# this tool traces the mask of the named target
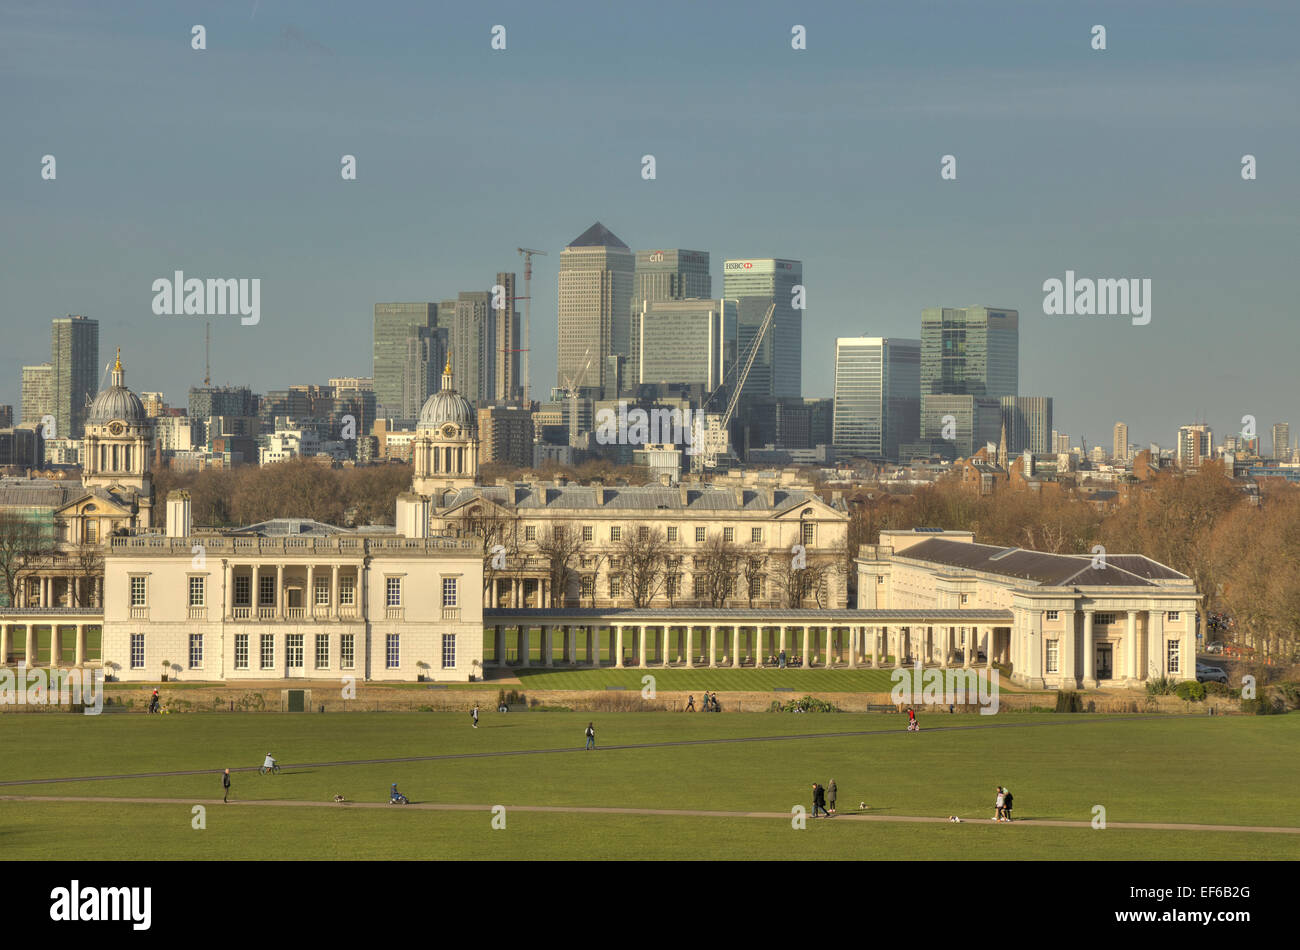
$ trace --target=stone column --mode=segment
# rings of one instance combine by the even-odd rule
[[[1077,649],[1076,644],[1076,629],[1078,610],[1070,610],[1064,612],[1064,632],[1059,647],[1059,672],[1062,685],[1072,689],[1076,686],[1077,669],[1075,661]]]
[[[4,666],[8,661],[10,638],[10,625],[0,622],[0,666]]]
[[[1083,612],[1084,619],[1083,638],[1083,687],[1088,688],[1096,688],[1098,684],[1096,677],[1096,653],[1094,629],[1094,611],[1086,608]]]
[[[85,625],[78,623],[75,628],[75,665],[79,667],[83,666],[85,662],[86,644],[86,640]]]
[[[903,659],[903,627],[900,625],[891,628],[887,628],[887,631],[892,629],[894,641],[894,647],[893,651],[895,668],[901,668]],[[888,649],[888,632],[887,634],[887,651]]]
[[[849,656],[849,665],[850,669],[856,669],[858,664],[858,652],[860,640],[860,627],[854,626],[849,628],[850,649]]]
[[[806,625],[802,627],[802,652],[804,669],[808,668],[811,662],[811,655],[809,650],[810,646],[810,627]]]
[[[541,630],[541,644],[543,655],[543,666],[548,667],[553,666],[553,627],[550,625],[542,625]]]
[[[781,652],[785,652],[787,648],[787,627],[783,623],[779,628],[779,646]]]
[[[1125,651],[1127,655],[1126,676],[1131,681],[1137,681],[1137,664],[1138,660],[1137,647],[1137,632],[1136,628],[1137,610],[1128,610],[1127,618]]]
[[[685,649],[686,664],[687,668],[694,668],[694,642],[693,637],[694,629],[693,625],[687,624],[684,629],[683,634]]]
[[[599,649],[599,626],[596,624],[591,624],[587,626],[587,649],[589,665],[593,668],[597,668],[600,664]]]
[[[25,660],[25,665],[30,668],[36,666],[37,650],[37,645],[35,625],[30,623],[26,627]]]
[[[996,628],[991,626],[986,628],[987,632],[987,639],[985,669],[988,670],[993,667],[994,649],[996,638]]]
[[[708,629],[710,641],[709,646],[709,664],[710,668],[717,668],[717,629],[716,625],[710,625]]]
[[[311,620],[315,618],[315,586],[314,582],[315,574],[315,564],[308,564],[307,569],[304,599],[305,603],[304,615],[306,619]]]
[[[521,622],[517,624],[518,640],[518,659],[519,665],[526,667],[530,665],[531,655],[531,648],[530,627],[527,622]]]
[[[223,563],[223,619],[229,622],[233,617],[233,574],[234,564],[227,558]]]
[[[873,669],[878,669],[880,664],[879,645],[880,647],[880,628],[874,625],[871,629],[871,656]]]
[[[260,565],[255,561],[251,568],[252,572],[251,579],[250,604],[250,618],[255,621],[258,619],[260,607]],[[250,654],[250,667],[252,664],[252,657]],[[253,638],[250,635],[250,643]]]
[[[284,567],[283,563],[277,563],[276,568],[275,614],[277,619],[284,620],[284,589],[283,585]]]
[[[647,634],[651,628],[646,625],[641,625],[637,628],[639,667],[644,668],[647,666],[648,653],[647,650]]]
[[[620,668],[624,667],[623,658],[623,625],[617,625],[613,627],[614,637],[614,643],[616,651],[616,658],[615,667]]]
[[[740,647],[741,627],[733,624],[732,629],[733,638],[732,662],[731,664],[734,669],[740,667]]]
[[[340,569],[339,564],[335,563],[331,565],[330,609],[329,613],[332,618],[337,620],[340,616],[340,586],[339,579]],[[495,628],[499,631],[501,627]]]
[[[506,659],[506,651],[505,628],[501,625],[494,625],[494,646],[495,664],[498,668],[507,666]]]

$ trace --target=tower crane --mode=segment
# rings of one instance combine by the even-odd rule
[[[570,446],[574,446],[577,438],[578,425],[577,410],[577,395],[587,372],[591,365],[590,353],[592,348],[588,346],[585,350],[583,356],[584,363],[582,367],[574,376],[565,377],[563,389],[570,399]]]
[[[529,355],[530,343],[532,258],[535,255],[548,256],[546,251],[522,247],[516,249],[524,258],[525,293],[523,297],[525,305],[522,348],[523,405],[525,409],[531,408],[530,397]]]
[[[704,469],[716,469],[719,451],[725,451],[727,443],[727,430],[738,404],[742,390],[763,340],[773,320],[776,305],[775,300],[769,307],[747,351],[726,408],[717,427],[708,424],[706,432],[705,409],[714,396],[721,390],[722,384],[701,403],[693,438],[702,438],[705,444],[692,455],[692,473],[699,474]]]

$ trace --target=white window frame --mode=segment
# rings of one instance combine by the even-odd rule
[[[275,638],[274,634],[264,634],[260,634],[259,649],[259,669],[264,670],[271,670],[275,669]],[[268,657],[268,646],[269,648],[269,660]]]
[[[145,635],[142,633],[132,633],[130,636],[130,669],[145,669]]]
[[[189,574],[188,579],[188,607],[206,607],[206,574]]]
[[[387,633],[385,640],[385,669],[400,669],[400,655],[401,651],[400,638],[400,634],[396,633]]]
[[[148,603],[148,577],[144,574],[132,574],[130,578],[130,607],[146,607]]]
[[[203,633],[191,633],[189,637],[189,669],[203,669]]]
[[[330,665],[330,655],[329,634],[321,633],[317,633],[315,643],[315,669],[328,669]]]
[[[401,582],[402,578],[400,575],[385,575],[385,607],[402,607],[402,586]]]
[[[707,539],[707,527],[696,526],[695,531],[695,543],[704,543]]]
[[[442,637],[442,669],[454,669],[456,666],[456,634],[445,633]]]
[[[1045,640],[1045,672],[1049,674],[1059,674],[1059,641],[1056,639]]]
[[[458,576],[444,576],[442,579],[442,606],[445,608],[454,608],[458,606]]]

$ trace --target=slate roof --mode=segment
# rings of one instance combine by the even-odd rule
[[[266,521],[230,530],[222,533],[234,536],[282,537],[316,537],[346,534],[353,534],[351,530],[308,519],[282,518]]]
[[[0,508],[42,508],[57,509],[86,494],[86,489],[80,481],[75,480],[65,481],[48,479],[0,478]]]
[[[779,513],[820,498],[807,490],[775,489],[772,506],[768,506],[765,492],[749,489],[688,488],[685,504],[678,488],[655,486],[620,486],[614,487],[557,485],[549,483],[529,483],[506,486],[486,486],[460,489],[450,503],[451,507],[482,497],[508,507],[519,509],[576,509],[662,510],[767,511]],[[599,493],[603,490],[611,494],[605,502],[601,503]]]
[[[899,557],[924,560],[931,563],[1027,580],[1048,586],[1123,586],[1142,587],[1157,586],[1153,580],[1187,580],[1186,576],[1141,555],[1106,555],[1104,568],[1093,568],[1091,555],[1066,555],[932,538],[913,545],[898,553]]]
[[[572,607],[568,608],[483,608],[484,625],[519,620],[537,623],[551,620],[574,619],[662,622],[688,622],[694,620],[741,624],[791,622],[817,625],[833,621],[853,623],[871,623],[877,621],[954,621],[970,623],[1007,623],[1013,620],[1013,611],[1006,609],[913,609],[887,610],[840,608],[823,609],[702,607],[674,608],[593,608]]]
[[[567,245],[571,247],[585,247],[598,246],[628,249],[627,245],[618,238],[602,224],[598,221]]]

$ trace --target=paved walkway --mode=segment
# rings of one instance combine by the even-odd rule
[[[678,817],[749,818],[791,820],[791,812],[759,812],[608,807],[519,805],[505,805],[506,810],[519,812]],[[1141,822],[1107,822],[1107,829],[1300,834],[1300,827],[1215,825]],[[202,800],[138,797],[48,796],[3,795],[0,801],[17,802],[49,802],[211,805],[224,804],[216,799]],[[260,800],[256,801],[233,801],[228,804],[246,807],[305,807],[390,808],[395,806],[380,802],[349,802],[343,803],[283,800]],[[839,813],[830,819],[816,819],[822,821],[935,823],[950,824],[945,817]],[[419,810],[481,812],[490,814],[495,806],[486,804],[432,803],[417,802],[402,807]],[[1011,826],[1090,828],[1090,821],[1031,819],[1014,820]],[[992,823],[989,819],[963,819],[962,824]]]
[[[887,729],[786,735],[675,740],[616,745],[600,745],[599,751],[617,751],[652,748],[755,742],[770,742],[906,734],[905,726],[895,725]],[[577,745],[560,748],[433,754],[429,755],[321,762],[280,763],[283,771],[300,769],[480,758],[574,753],[585,751]],[[1179,715],[1158,716],[1150,715],[1137,715],[1128,717],[1109,717],[1093,720],[1088,719],[1005,722],[922,727],[924,733],[993,729],[1011,729],[1105,724],[1119,720],[1145,721],[1187,717]],[[225,766],[212,768],[69,777],[25,779],[0,781],[0,787],[148,778],[157,778],[220,773]],[[255,772],[260,766],[230,768],[232,773]]]

